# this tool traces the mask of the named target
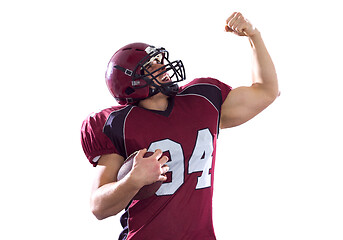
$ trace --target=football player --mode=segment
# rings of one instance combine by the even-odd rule
[[[91,195],[91,205],[93,214],[100,220],[117,214],[125,208],[125,212],[121,219],[123,230],[118,239],[159,239],[186,240],[203,239],[210,240],[215,238],[212,220],[212,202],[216,144],[219,130],[240,125],[251,119],[272,103],[278,95],[278,85],[276,71],[259,32],[241,13],[234,12],[226,21],[225,30],[240,36],[248,37],[252,46],[253,58],[253,72],[252,85],[248,87],[239,87],[235,89],[220,81],[212,78],[198,78],[179,88],[178,82],[185,80],[185,70],[181,60],[171,61],[167,50],[142,43],[135,43],[124,46],[115,53],[108,64],[105,78],[109,90],[120,105],[110,108],[89,116],[83,123],[81,131],[82,146],[88,159],[98,170]],[[164,182],[153,196],[143,200],[131,200],[143,186],[162,180]],[[138,150],[132,169],[121,181],[116,180],[118,171],[127,157]],[[152,156],[144,158],[146,151],[155,152]]]

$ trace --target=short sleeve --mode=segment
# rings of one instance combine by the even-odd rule
[[[214,78],[199,78],[194,80],[196,81],[194,82],[201,83],[205,83],[209,84],[214,85],[220,89],[222,97],[222,102],[224,102],[227,96],[232,89],[232,87]]]
[[[195,79],[189,83],[181,87],[180,90],[179,94],[181,95],[186,94],[198,94],[205,97],[210,100],[215,107],[220,111],[222,105],[232,88],[228,85],[216,79],[212,78],[199,78]]]
[[[118,153],[115,147],[112,143],[110,139],[103,133],[103,127],[105,123],[110,112],[108,109],[107,111],[103,111],[89,116],[83,121],[81,129],[81,142],[83,150],[87,158],[91,164],[95,167],[97,164],[100,156],[105,154]]]

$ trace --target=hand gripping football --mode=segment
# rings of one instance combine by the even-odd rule
[[[158,181],[154,183],[151,183],[153,184],[143,186],[139,191],[133,198],[135,200],[140,200],[148,198],[154,195],[157,190],[159,189],[163,182],[162,181]],[[117,181],[121,180],[123,178],[129,173],[133,166],[134,157],[136,156],[137,152],[135,152],[132,154],[126,159],[121,167],[118,172],[117,177]],[[146,152],[144,156],[144,157],[148,157],[152,155],[154,153],[152,152]]]

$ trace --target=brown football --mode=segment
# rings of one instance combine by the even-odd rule
[[[151,183],[153,184],[143,186],[139,191],[133,198],[135,200],[140,200],[148,198],[154,195],[157,190],[159,189],[163,182],[162,181],[158,181],[154,183]],[[136,157],[137,152],[135,152],[132,154],[126,159],[121,167],[118,172],[117,177],[117,181],[118,181],[125,177],[130,171],[132,168],[135,155]],[[144,156],[144,157],[148,157],[152,155],[154,153],[152,152],[146,152]]]

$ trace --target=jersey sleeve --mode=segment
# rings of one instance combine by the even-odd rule
[[[211,80],[214,81],[217,86],[221,89],[222,97],[222,101],[224,102],[229,93],[232,89],[232,87],[218,80],[214,79]]]
[[[202,83],[214,85],[220,89],[221,93],[221,98],[222,102],[224,102],[229,93],[232,89],[232,87],[214,78],[199,78],[194,80],[194,82],[198,83]]]
[[[216,79],[212,78],[198,78],[183,86],[179,89],[181,94],[186,93],[195,93],[195,92],[210,99],[213,104],[220,110],[221,106],[232,89],[232,87]]]
[[[89,116],[83,121],[81,129],[81,142],[83,150],[88,160],[94,167],[97,166],[98,161],[101,155],[114,153],[118,152],[115,147],[112,143],[110,139],[103,133],[103,127],[106,121],[109,114],[105,111],[98,113]]]

